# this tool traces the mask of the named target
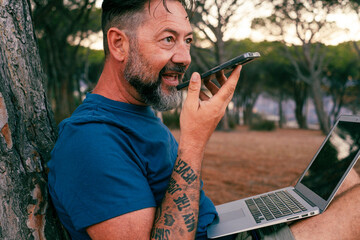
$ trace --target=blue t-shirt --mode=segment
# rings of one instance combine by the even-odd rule
[[[48,178],[50,194],[60,219],[71,235],[72,239],[90,239],[86,232],[86,227],[121,215],[130,212],[160,205],[168,184],[177,155],[178,144],[169,130],[155,115],[150,107],[138,106],[111,100],[96,94],[88,94],[83,104],[78,107],[71,117],[63,121],[59,126],[59,137],[53,150],[51,159],[48,164],[50,172]],[[207,198],[201,189],[200,195],[199,218],[197,233],[197,240],[206,237],[206,228],[214,219],[216,215],[216,210],[211,200]]]

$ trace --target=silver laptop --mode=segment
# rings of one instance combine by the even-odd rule
[[[207,233],[209,238],[216,238],[250,230],[317,215],[325,211],[345,178],[358,159],[360,151],[360,116],[341,116],[337,121],[310,163],[299,179],[295,187],[288,187],[270,192],[216,206],[219,215],[209,227]]]

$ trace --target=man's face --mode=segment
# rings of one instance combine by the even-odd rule
[[[192,40],[192,30],[186,12],[180,3],[176,1],[167,1],[169,12],[163,6],[162,1],[157,0],[151,2],[150,11],[147,7],[145,14],[147,14],[145,22],[137,30],[137,38],[130,40],[130,49],[128,59],[125,68],[125,78],[137,91],[142,101],[157,110],[164,111],[174,108],[179,105],[181,99],[181,95],[176,89],[191,61],[190,52],[190,44]]]
[[[125,67],[125,78],[137,91],[142,99],[147,105],[151,105],[155,109],[161,111],[166,111],[172,109],[176,107],[180,104],[181,100],[181,93],[177,91],[175,86],[164,86],[168,89],[165,93],[163,90],[162,83],[162,75],[168,72],[175,72],[179,73],[184,74],[187,69],[182,65],[175,64],[169,61],[160,72],[153,71],[151,68],[151,63],[147,62],[145,58],[138,51],[138,47],[134,40],[130,45],[130,52],[129,57],[127,63]]]

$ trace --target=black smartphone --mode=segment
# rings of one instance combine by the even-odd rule
[[[215,74],[223,69],[225,74],[233,70],[238,65],[244,65],[260,57],[260,53],[256,52],[247,52],[226,62],[211,69],[206,72],[201,74],[201,79],[205,79],[205,78],[210,81],[211,80],[215,78]],[[180,90],[185,88],[189,85],[189,81],[186,81],[176,86],[177,90]]]

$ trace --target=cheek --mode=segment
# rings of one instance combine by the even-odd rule
[[[158,53],[154,53],[153,57],[150,60],[150,64],[158,71],[162,70],[169,62],[170,60],[171,62],[171,57],[166,56]]]
[[[155,46],[149,46],[146,48],[142,48],[141,50],[142,54],[141,55],[146,59],[144,60],[150,64],[154,70],[159,71],[170,61],[171,61],[172,55],[173,54],[169,51],[165,51]]]

